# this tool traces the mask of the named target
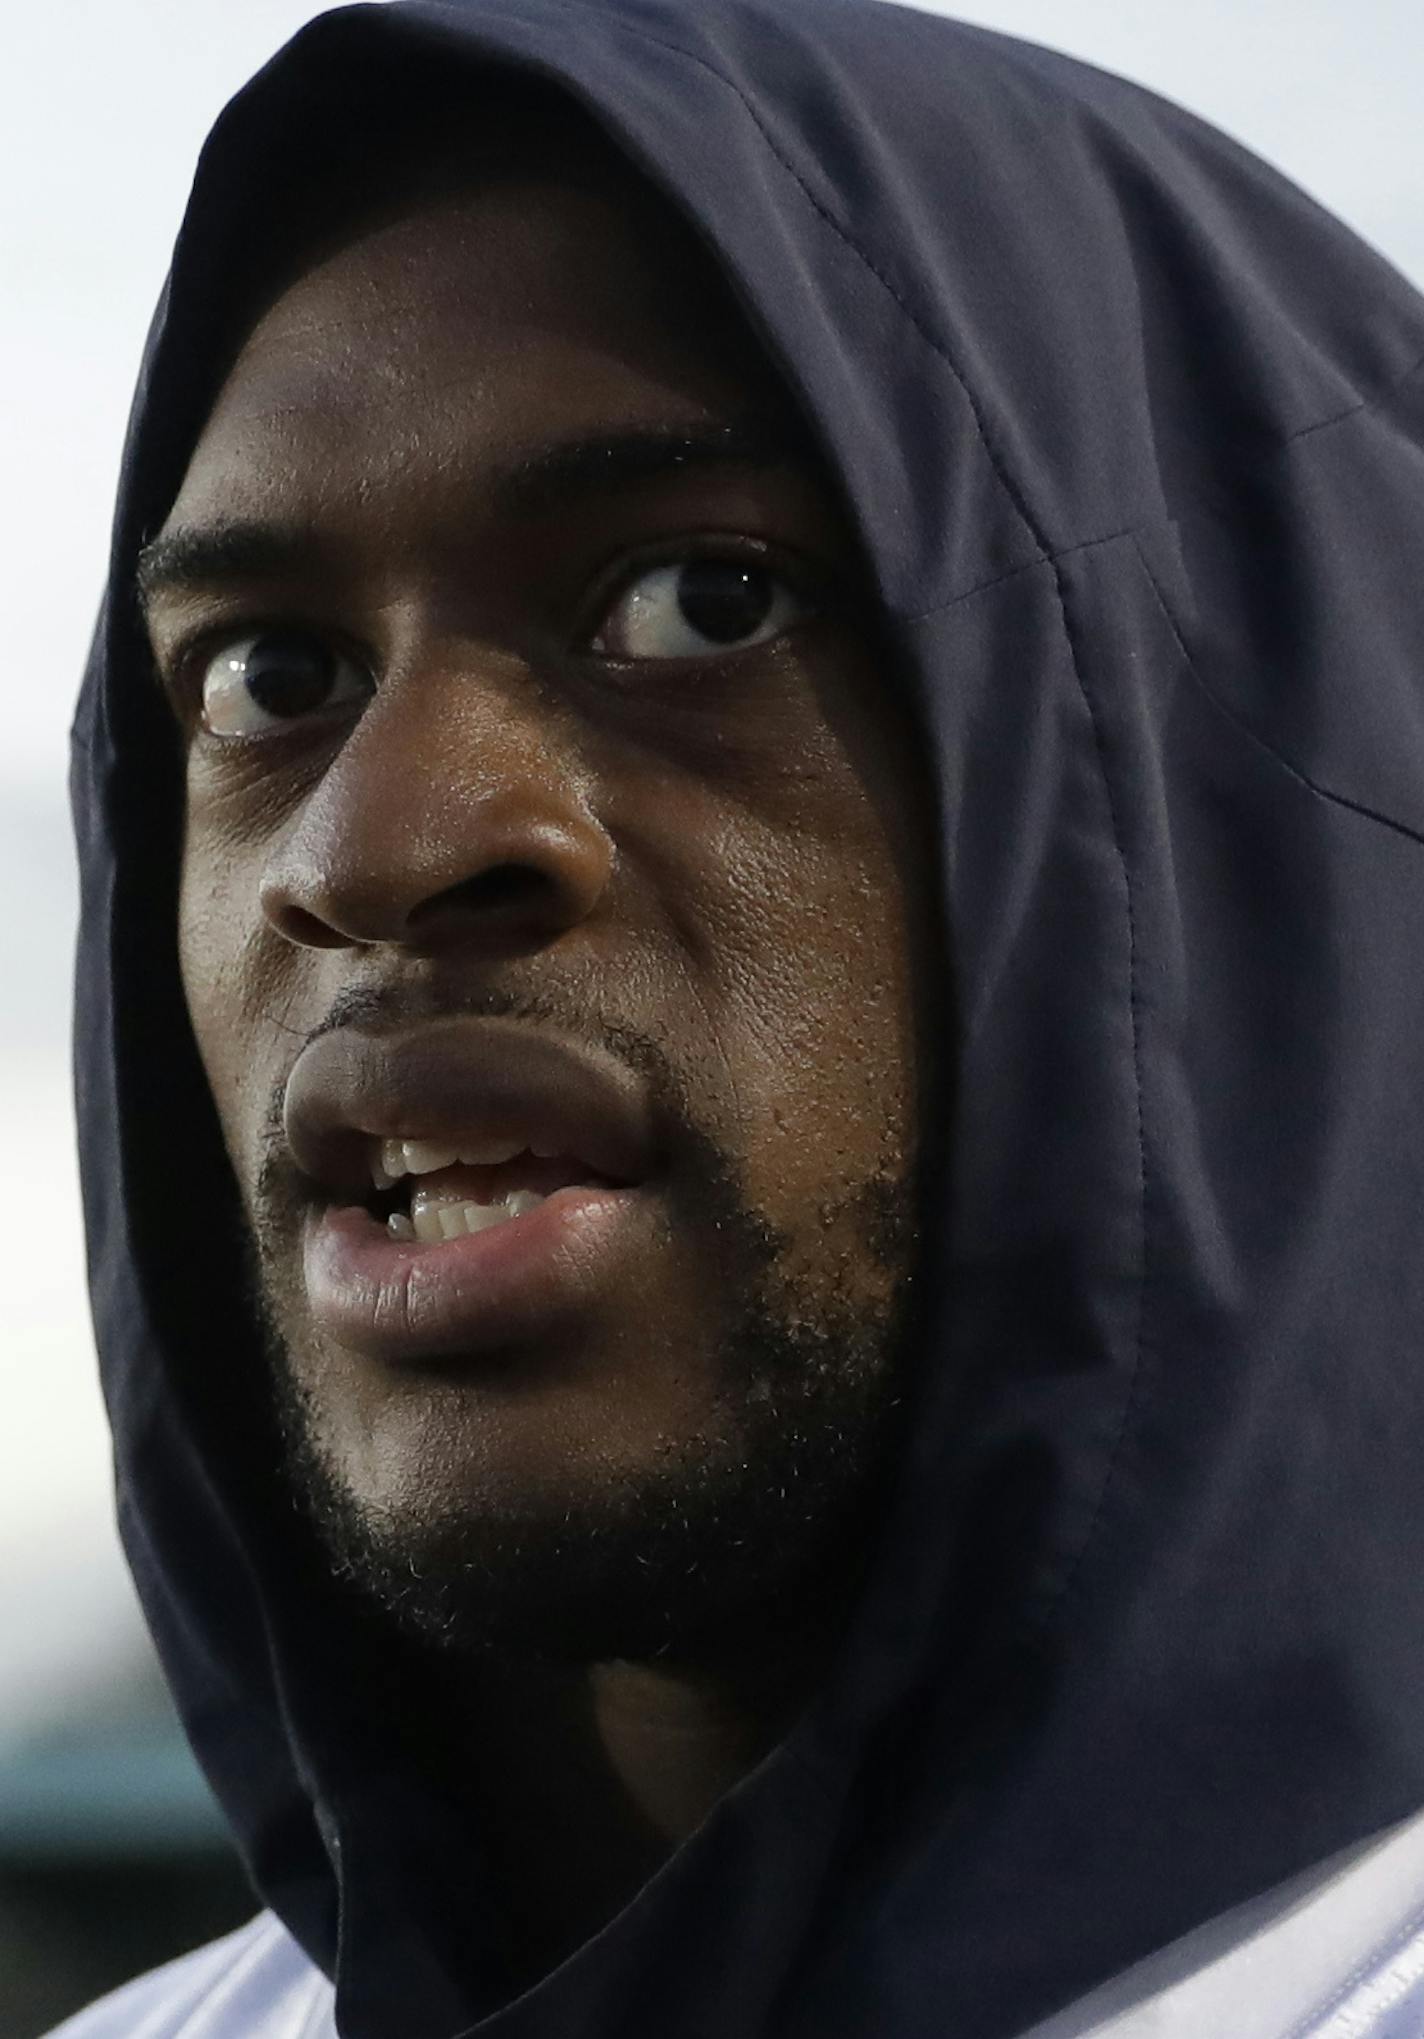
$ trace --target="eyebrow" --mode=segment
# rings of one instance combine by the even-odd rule
[[[496,473],[490,491],[496,513],[509,521],[538,518],[606,495],[670,479],[681,473],[725,468],[760,469],[813,465],[811,446],[786,421],[749,418],[709,428],[657,428],[586,437],[548,447]],[[314,564],[324,550],[319,540],[305,527],[257,519],[234,519],[172,530],[144,545],[137,559],[136,584],[140,603],[146,610],[161,597],[246,581],[279,579]]]

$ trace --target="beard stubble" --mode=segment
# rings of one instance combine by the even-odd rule
[[[429,1520],[368,1504],[344,1482],[323,1444],[320,1405],[291,1360],[276,1301],[291,1220],[275,1172],[264,1171],[246,1241],[249,1294],[262,1337],[284,1456],[284,1476],[335,1577],[381,1624],[450,1655],[569,1667],[614,1659],[691,1668],[756,1657],[783,1638],[788,1616],[820,1625],[843,1610],[867,1554],[895,1459],[920,1243],[918,1187],[911,1171],[882,1171],[827,1202],[816,1215],[824,1259],[818,1278],[786,1271],[793,1242],[747,1200],[732,1156],[680,1110],[671,1068],[650,1038],[604,1029],[609,1046],[637,1065],[677,1129],[681,1166],[669,1221],[718,1242],[717,1294],[723,1321],[712,1352],[712,1423],[667,1444],[651,1462],[593,1484],[480,1505]]]

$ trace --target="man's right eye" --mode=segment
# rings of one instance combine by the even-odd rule
[[[215,737],[251,736],[274,730],[300,718],[368,697],[372,681],[355,663],[318,638],[295,630],[273,630],[225,642],[207,661],[201,677],[201,721],[206,730]]]

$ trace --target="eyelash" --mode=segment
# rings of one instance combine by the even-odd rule
[[[827,575],[817,572],[808,559],[745,534],[711,534],[697,538],[662,541],[631,558],[624,552],[597,574],[581,612],[576,634],[586,646],[619,599],[642,578],[662,567],[685,562],[724,562],[758,567],[782,582],[814,609],[825,605]],[[620,660],[580,648],[579,655],[611,664],[654,665],[658,660]],[[725,654],[729,659],[739,655],[736,651]]]
[[[594,573],[591,589],[578,607],[573,656],[622,675],[661,666],[690,666],[692,659],[633,658],[594,651],[589,643],[616,603],[641,578],[663,566],[694,560],[742,562],[759,567],[788,586],[815,615],[823,614],[829,601],[829,574],[792,550],[744,534],[708,534],[663,541],[631,557],[625,552]],[[232,615],[178,640],[159,663],[158,676],[183,721],[200,729],[202,684],[208,665],[223,645],[243,636],[283,630],[318,638],[370,675],[374,664],[369,651],[338,628],[325,626],[311,616],[278,610],[234,611]],[[751,647],[734,648],[698,662],[713,670],[768,647],[764,643]]]

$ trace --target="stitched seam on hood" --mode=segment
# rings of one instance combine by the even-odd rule
[[[1424,368],[1424,353],[1402,371],[1368,396],[1362,397],[1347,409],[1297,429],[1277,442],[1278,450],[1284,450],[1315,433],[1329,429],[1365,412],[1376,410],[1397,394],[1407,382]]]
[[[1384,827],[1417,844],[1424,845],[1424,831],[1322,783],[1311,776],[1250,723],[1210,685],[1188,647],[1150,563],[1134,537],[1134,545],[1153,594],[1190,676],[1206,699],[1235,728],[1313,795]]]
[[[1145,1125],[1138,937],[1132,868],[1125,847],[1107,746],[1069,613],[1069,603],[1057,555],[1050,560],[1061,627],[1077,685],[1089,717],[1106,801],[1113,843],[1122,876],[1128,948],[1128,1014],[1132,1043],[1132,1062],[1138,1166],[1137,1201],[1138,1222],[1136,1308],[1131,1366],[1114,1435],[1108,1450],[1091,1515],[1057,1585],[1046,1590],[1039,1608],[1039,1620],[1061,1606],[1073,1589],[1098,1532],[1137,1405],[1145,1349],[1149,1263],[1148,1161]]]
[[[847,228],[818,197],[783,150],[741,87],[705,57],[629,22],[618,21],[611,26],[654,47],[661,48],[698,66],[735,95],[770,153],[820,220],[841,242],[874,279],[921,340],[949,369],[969,408],[978,437],[997,480],[1022,525],[1045,556],[1052,556],[1048,541],[1021,488],[988,431],[980,403],[946,343],[928,325]]]
[[[1134,536],[1143,527],[1138,523],[1046,551],[1031,559],[929,606],[906,612],[887,610],[893,619],[904,624],[916,624],[946,613],[957,606],[1046,565],[1052,565],[1079,552]]]

